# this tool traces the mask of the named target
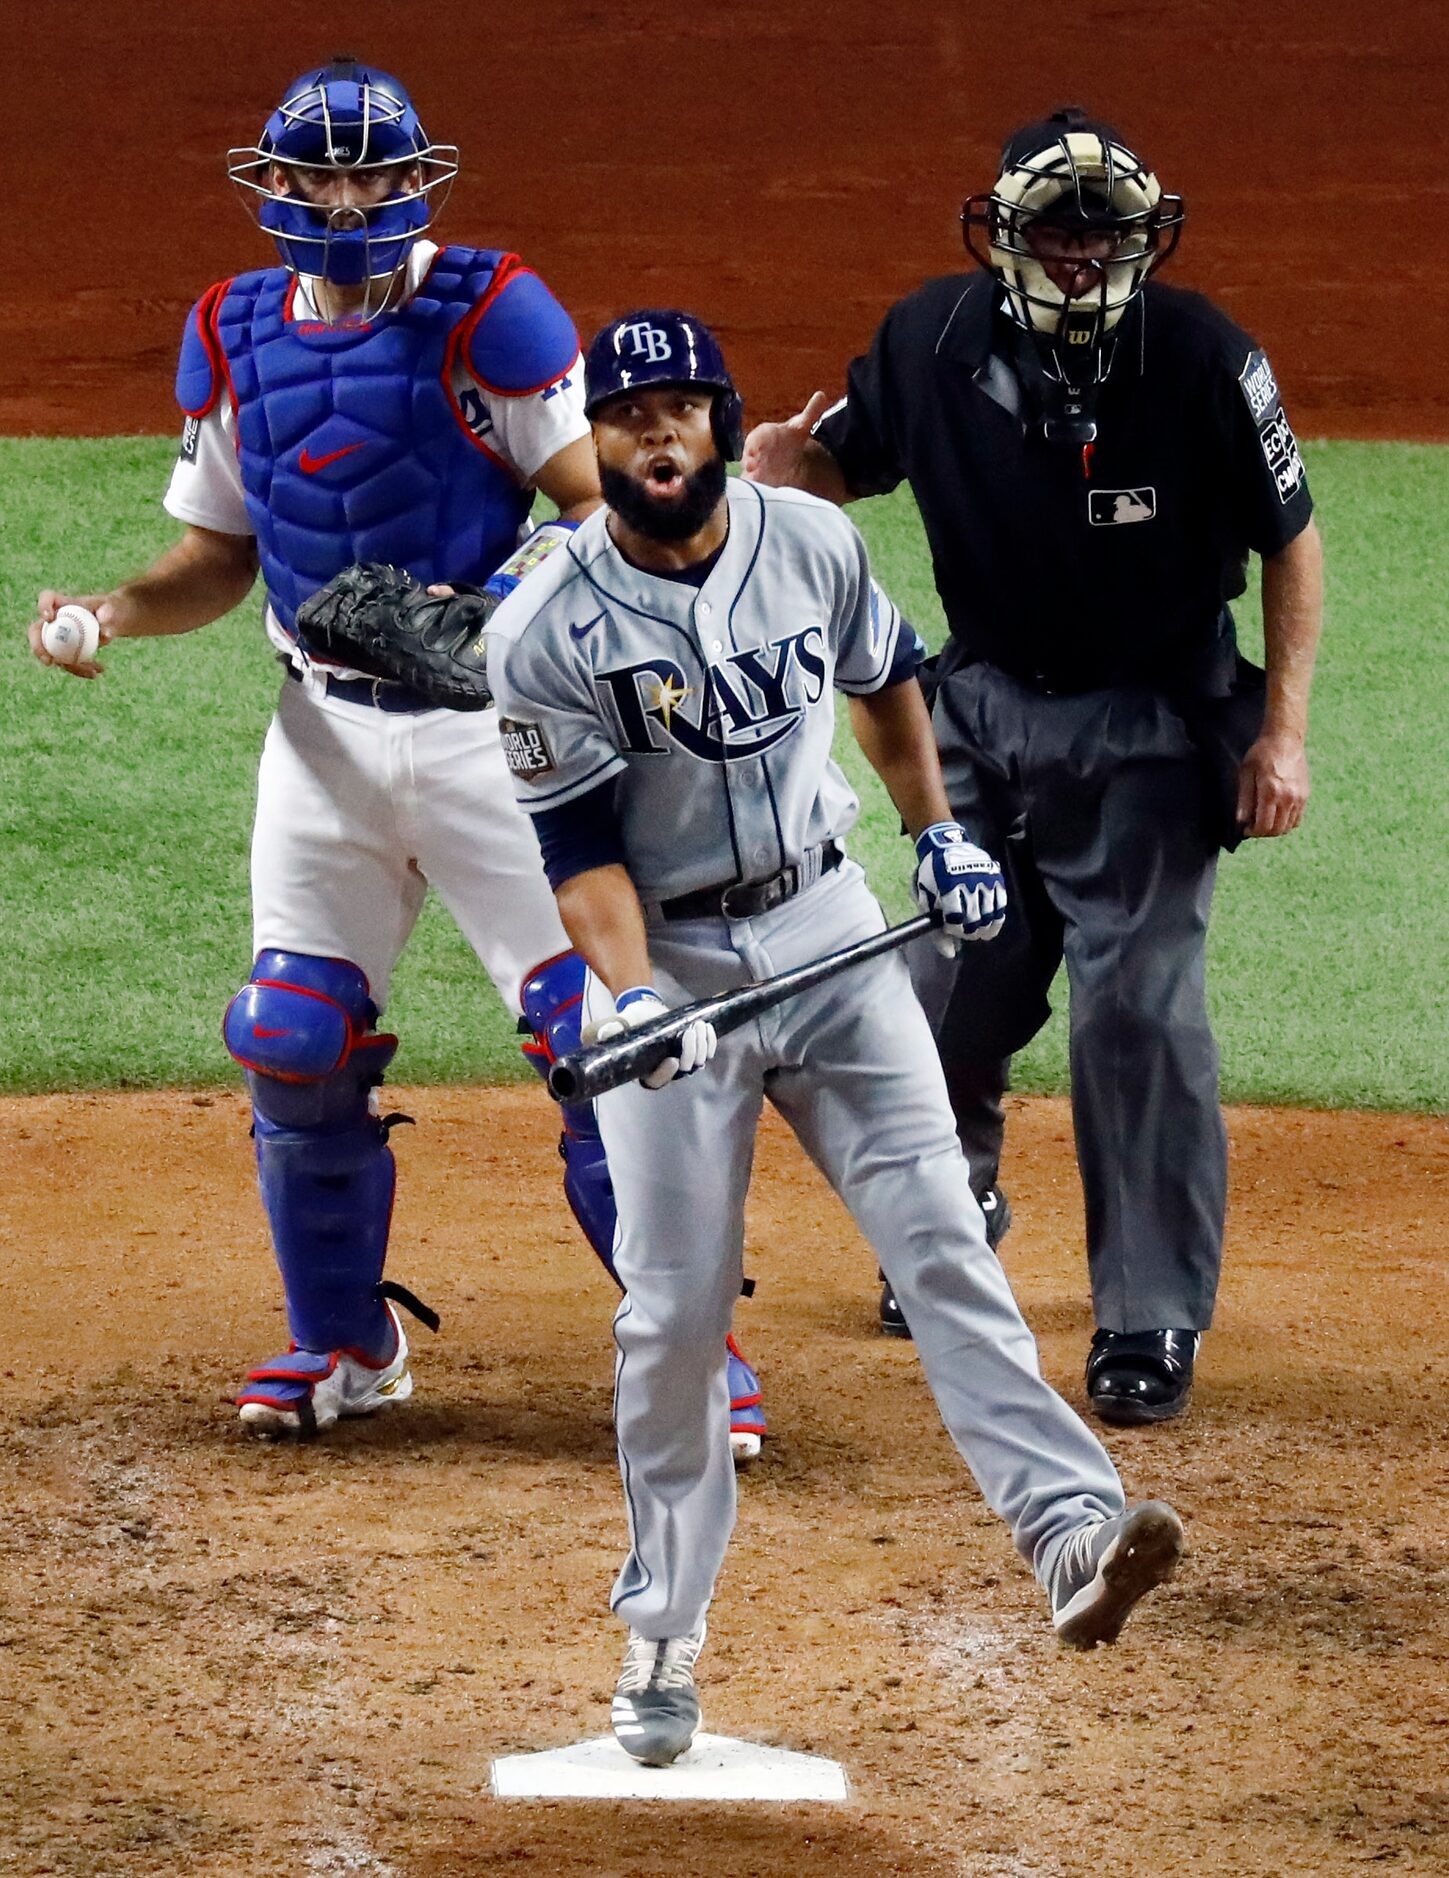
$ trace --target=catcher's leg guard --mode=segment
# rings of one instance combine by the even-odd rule
[[[730,1442],[732,1455],[737,1465],[745,1465],[759,1456],[762,1440],[768,1432],[763,1405],[761,1385],[757,1374],[740,1349],[734,1335],[727,1337],[727,1365],[730,1396]]]
[[[245,1067],[252,1099],[259,1180],[284,1288],[293,1344],[305,1352],[354,1352],[366,1359],[389,1357],[397,1342],[396,1324],[380,1290],[396,1179],[387,1126],[372,1111],[372,1095],[397,1047],[397,1038],[373,1031],[377,1015],[363,972],[346,961],[268,950],[257,957],[252,979],[229,1005],[222,1030],[230,1053]]]
[[[559,1149],[565,1164],[564,1185],[566,1198],[588,1242],[613,1281],[618,1284],[613,1257],[617,1215],[613,1191],[592,1103],[561,1104],[563,1127]],[[586,966],[579,954],[570,951],[542,963],[524,982],[521,995],[524,1017],[519,1026],[530,1034],[522,1046],[523,1053],[545,1081],[554,1058],[579,1047]]]

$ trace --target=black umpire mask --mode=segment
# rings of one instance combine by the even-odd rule
[[[717,454],[685,479],[682,495],[667,502],[650,494],[647,483],[622,470],[600,465],[600,486],[605,501],[631,529],[652,540],[665,543],[681,542],[700,532],[713,515],[726,490],[727,472],[723,459]]]

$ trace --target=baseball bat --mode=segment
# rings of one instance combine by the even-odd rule
[[[712,1023],[717,1033],[723,1036],[787,999],[859,964],[906,944],[931,930],[935,923],[929,915],[921,915],[823,957],[770,978],[685,1005],[616,1038],[570,1052],[554,1061],[548,1075],[548,1089],[558,1102],[583,1102],[649,1073],[672,1053],[672,1047],[691,1024],[702,1019]]]

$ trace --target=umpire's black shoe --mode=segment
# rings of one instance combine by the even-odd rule
[[[1161,1422],[1179,1415],[1189,1404],[1200,1333],[1189,1329],[1171,1329],[1126,1333],[1098,1329],[1094,1336],[1086,1367],[1086,1386],[1094,1412],[1106,1423],[1125,1426]]]
[[[993,1185],[980,1198],[987,1244],[994,1252],[1010,1226],[1012,1217],[1011,1208],[1005,1192],[998,1186]]]
[[[980,1200],[988,1246],[994,1251],[1011,1223],[1011,1208],[1005,1192],[998,1186],[991,1186]],[[891,1287],[881,1273],[883,1287],[879,1310],[881,1332],[887,1336],[908,1339],[912,1334]]]

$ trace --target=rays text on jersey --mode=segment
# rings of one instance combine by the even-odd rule
[[[695,681],[674,659],[654,658],[597,675],[612,701],[622,734],[622,748],[629,754],[665,754],[673,744],[699,760],[722,763],[757,757],[789,737],[807,710],[819,702],[825,692],[826,668],[823,628],[814,625],[765,645],[742,651],[702,671]],[[693,713],[686,706],[697,699]]]

